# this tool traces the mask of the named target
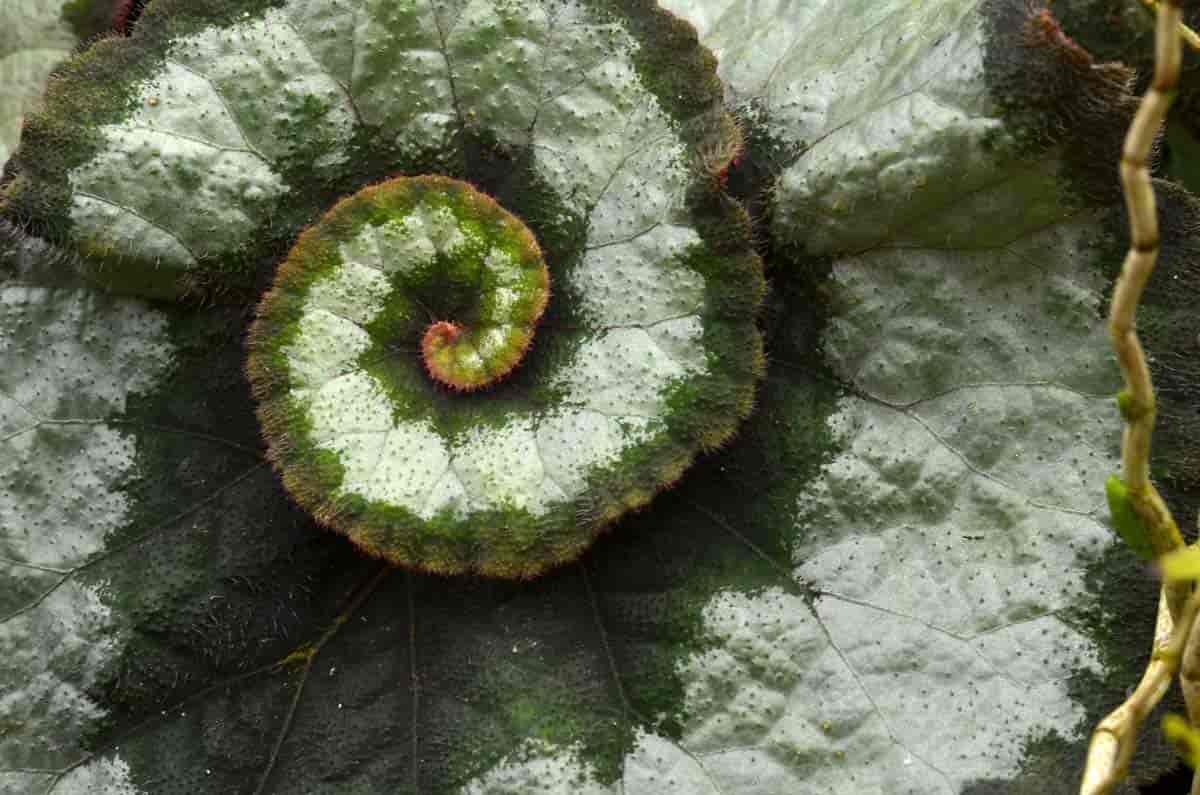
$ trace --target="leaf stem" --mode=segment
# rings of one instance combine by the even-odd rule
[[[1125,425],[1122,442],[1122,474],[1132,507],[1147,529],[1154,552],[1158,557],[1183,545],[1183,538],[1170,512],[1149,478],[1149,458],[1156,411],[1154,392],[1147,361],[1136,331],[1136,307],[1156,263],[1160,244],[1156,205],[1149,167],[1153,146],[1176,91],[1180,75],[1182,22],[1181,0],[1156,2],[1155,69],[1152,84],[1144,96],[1125,139],[1120,162],[1120,175],[1128,211],[1131,242],[1113,293],[1108,326],[1126,387],[1120,399]],[[1187,582],[1165,582],[1160,593],[1153,654],[1135,693],[1099,723],[1091,740],[1080,795],[1107,794],[1126,776],[1141,724],[1163,697],[1186,652],[1184,692],[1200,683],[1200,640],[1188,640],[1200,606],[1200,597]],[[1200,689],[1189,701],[1200,710]],[[1199,784],[1194,780],[1192,793],[1200,795]]]
[[[1134,693],[1097,725],[1090,744],[1080,795],[1107,795],[1127,774],[1141,724],[1165,694],[1182,658],[1186,657],[1193,646],[1200,644],[1200,633],[1191,632],[1200,609],[1200,592],[1195,592],[1186,600],[1177,623],[1167,607],[1165,592],[1161,591],[1152,657]]]
[[[1187,25],[1180,20],[1179,30],[1185,44],[1193,50],[1200,52],[1200,35]],[[1152,13],[1157,14],[1160,3],[1156,0],[1142,0],[1143,5]]]
[[[1187,708],[1189,721],[1192,726],[1200,725],[1200,632],[1196,631],[1196,623],[1200,621],[1200,617],[1193,617],[1192,630],[1189,634],[1182,655],[1182,661],[1180,673],[1180,685]],[[1200,795],[1200,775],[1194,773],[1191,788],[1191,795]],[[1196,599],[1200,591],[1195,591],[1191,599]]]
[[[1149,168],[1150,154],[1178,85],[1182,55],[1179,34],[1181,19],[1180,0],[1169,0],[1158,5],[1154,78],[1139,107],[1125,139],[1120,162],[1120,175],[1128,211],[1131,243],[1113,293],[1109,317],[1109,330],[1125,384],[1121,409],[1126,422],[1122,443],[1122,476],[1132,507],[1147,529],[1155,555],[1161,556],[1183,545],[1183,538],[1170,512],[1149,478],[1150,448],[1156,414],[1155,396],[1147,361],[1136,331],[1136,307],[1156,263],[1160,244],[1156,204]],[[1182,583],[1165,585],[1168,607],[1176,618],[1191,585]]]

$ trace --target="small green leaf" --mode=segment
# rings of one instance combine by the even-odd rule
[[[1133,423],[1152,412],[1154,407],[1154,401],[1151,397],[1149,405],[1139,404],[1132,393],[1126,389],[1121,389],[1116,396],[1117,407],[1126,423]]]
[[[1200,767],[1200,732],[1191,726],[1185,718],[1174,714],[1165,715],[1162,726],[1164,733],[1168,741],[1172,743],[1187,765],[1194,768]]]
[[[1117,395],[1117,404],[1120,412],[1125,421],[1132,423],[1137,417],[1135,410],[1135,403],[1132,394],[1127,390],[1122,389]]]
[[[1131,549],[1143,559],[1150,560],[1154,558],[1154,552],[1150,542],[1149,532],[1134,510],[1126,488],[1122,480],[1117,475],[1111,475],[1106,482],[1106,494],[1114,526]]]
[[[1165,555],[1158,561],[1164,578],[1169,581],[1192,580],[1200,580],[1200,548],[1193,546],[1188,546]]]

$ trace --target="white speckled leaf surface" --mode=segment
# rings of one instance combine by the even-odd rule
[[[265,463],[242,372],[244,319],[236,308],[190,309],[49,284],[38,246],[0,246],[0,441],[0,652],[0,793],[128,795],[214,793],[578,795],[1040,795],[1070,792],[1097,703],[1118,699],[1139,661],[1123,660],[1096,614],[1100,586],[1117,566],[1130,567],[1107,524],[1101,483],[1116,466],[1119,420],[1112,396],[1119,383],[1102,322],[1114,232],[1108,206],[1076,202],[1063,149],[1021,150],[985,77],[986,3],[668,0],[716,54],[730,101],[780,156],[770,212],[772,308],[763,322],[771,357],[756,410],[735,439],[610,533],[581,561],[528,584],[442,579],[381,567],[295,510]],[[576,121],[609,101],[598,93],[561,106],[560,138],[545,140],[537,166],[552,185],[579,178],[597,240],[577,278],[596,306],[612,302],[606,256],[668,245],[676,163],[646,178],[628,142],[669,140],[649,110],[590,149],[571,146],[598,129]],[[331,90],[331,138],[350,117],[396,126],[388,135],[429,145],[448,130],[449,73],[468,74],[437,3],[403,66],[425,80],[402,117],[388,112],[393,86],[362,58],[323,44],[339,35],[365,45],[375,36],[367,16],[296,0],[281,37],[311,29],[304,63],[322,65],[296,89]],[[487,74],[458,90],[500,135],[525,135],[537,113],[526,73],[504,83]],[[249,139],[226,119],[155,105],[247,158],[240,172],[267,193],[287,187],[266,164],[287,142]],[[495,62],[531,63],[573,86],[563,47],[531,60],[529,50],[569,34],[542,20],[494,51]],[[233,238],[211,241],[160,197],[142,196],[186,239],[230,246],[254,224],[232,223]],[[1154,584],[1136,581],[1121,621],[1152,623]],[[452,4],[460,35],[487,30],[488,2]],[[637,190],[643,176],[648,187],[635,213],[604,210],[607,189]],[[124,189],[102,157],[78,173],[111,191]],[[650,296],[648,312],[669,315],[677,296]],[[182,62],[165,77],[192,82]],[[610,152],[612,164],[578,152]]]
[[[8,159],[18,142],[23,114],[41,94],[47,76],[52,68],[67,56],[76,43],[75,35],[61,18],[61,10],[67,0],[5,0],[0,12],[0,20],[5,23],[0,35],[0,169]]]

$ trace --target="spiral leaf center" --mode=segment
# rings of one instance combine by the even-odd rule
[[[490,386],[507,375],[522,362],[549,299],[549,274],[532,232],[492,200],[467,184],[443,178],[422,177],[418,189],[447,190],[448,201],[444,207],[427,198],[410,213],[391,220],[415,238],[424,235],[430,248],[418,254],[434,267],[428,274],[419,274],[409,281],[414,292],[428,291],[430,304],[457,304],[452,317],[437,317],[421,337],[421,353],[426,370],[436,382],[455,390],[472,391]],[[412,190],[408,184],[395,190]]]
[[[427,374],[437,383],[452,390],[471,391],[487,388],[517,368],[530,346],[549,299],[549,274],[536,240],[528,228],[489,197],[464,182],[444,177],[427,176],[395,179],[364,190],[336,206],[307,237],[335,242],[340,266],[332,268],[309,239],[296,246],[286,268],[311,274],[327,271],[325,292],[332,292],[331,300],[353,302],[369,316],[363,326],[374,344],[419,351]]]

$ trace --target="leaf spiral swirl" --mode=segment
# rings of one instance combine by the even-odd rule
[[[763,359],[756,318],[765,288],[744,210],[724,194],[718,177],[737,150],[736,128],[724,111],[715,62],[690,27],[650,4],[600,2],[423,0],[163,2],[151,5],[132,39],[101,43],[71,62],[26,131],[6,206],[23,223],[84,252],[84,276],[116,291],[177,300],[196,297],[251,304],[274,281],[251,337],[249,371],[265,438],[289,491],[317,519],[346,533],[360,546],[396,562],[434,571],[529,577],[579,555],[604,528],[680,477],[698,453],[723,445],[750,410]],[[415,279],[401,302],[394,272],[371,271],[364,260],[380,255],[384,190],[363,188],[391,177],[419,175],[443,197],[424,207],[404,205],[426,232],[391,245],[440,261],[439,281]],[[454,193],[484,215],[510,214],[526,227],[527,242],[479,248],[456,265],[454,245],[434,238],[480,224],[464,215],[438,232],[438,203]],[[521,260],[539,247],[546,267],[509,283],[482,265],[492,249]],[[451,309],[475,316],[479,329],[440,315]],[[448,186],[477,185],[479,195]]]

